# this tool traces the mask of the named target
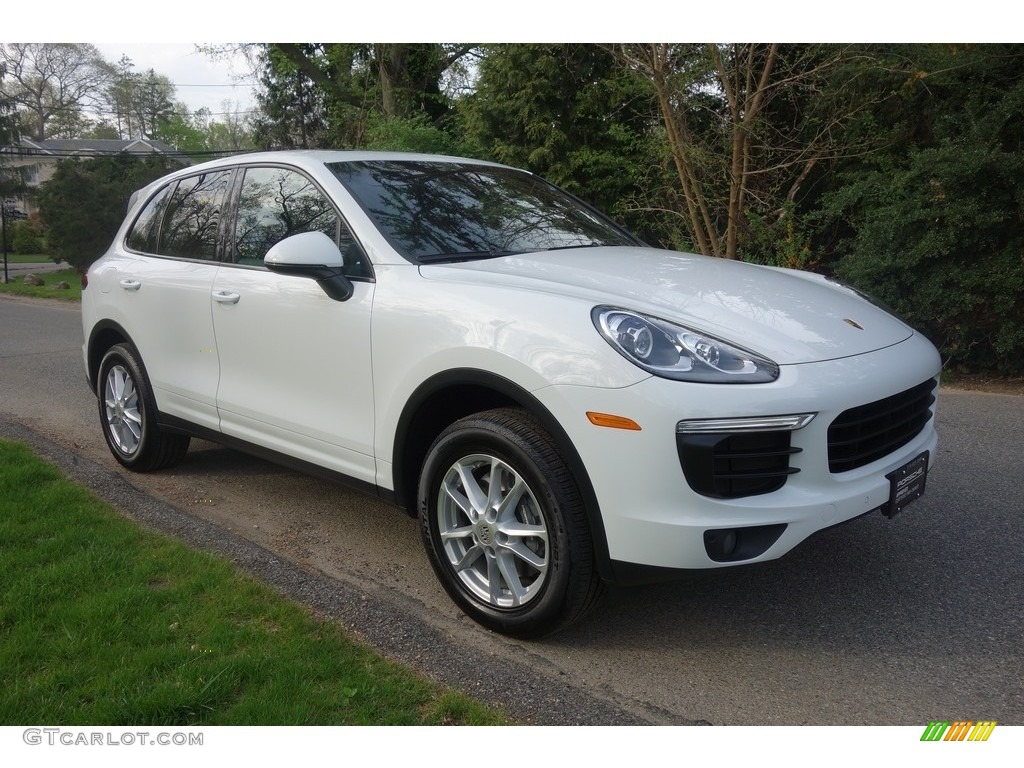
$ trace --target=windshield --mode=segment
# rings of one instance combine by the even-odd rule
[[[487,258],[533,251],[606,245],[642,245],[639,241],[595,211],[559,189],[530,174],[507,168],[434,161],[391,160],[333,163],[327,166],[343,183],[395,249],[408,260],[421,263]]]

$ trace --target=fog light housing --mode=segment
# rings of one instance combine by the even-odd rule
[[[712,529],[705,531],[703,536],[706,553],[711,560],[717,562],[736,562],[753,559],[762,555],[775,543],[786,529],[787,524],[775,524],[771,525],[738,528]]]

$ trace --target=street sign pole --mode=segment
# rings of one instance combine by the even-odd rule
[[[0,199],[0,236],[3,258],[3,282],[8,284],[8,265],[6,239],[7,235],[6,228],[6,201]]]

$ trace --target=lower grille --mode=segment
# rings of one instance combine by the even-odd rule
[[[800,470],[789,467],[789,457],[802,449],[791,447],[791,431],[764,431],[743,433],[677,434],[677,446],[681,465],[688,483],[697,493],[714,498],[737,498],[768,493],[778,490],[784,485],[788,476]]]
[[[828,451],[830,472],[837,473],[853,470],[884,457],[910,442],[921,432],[932,416],[931,407],[935,400],[934,390],[937,383],[931,379],[917,386],[895,395],[845,411],[833,421],[828,430]]]

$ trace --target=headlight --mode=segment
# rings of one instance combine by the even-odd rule
[[[607,306],[597,306],[592,311],[592,319],[603,336],[618,352],[635,364],[655,375],[678,380],[708,383],[763,383],[773,381],[778,377],[779,369],[776,363],[752,352],[697,330],[639,313]]]

